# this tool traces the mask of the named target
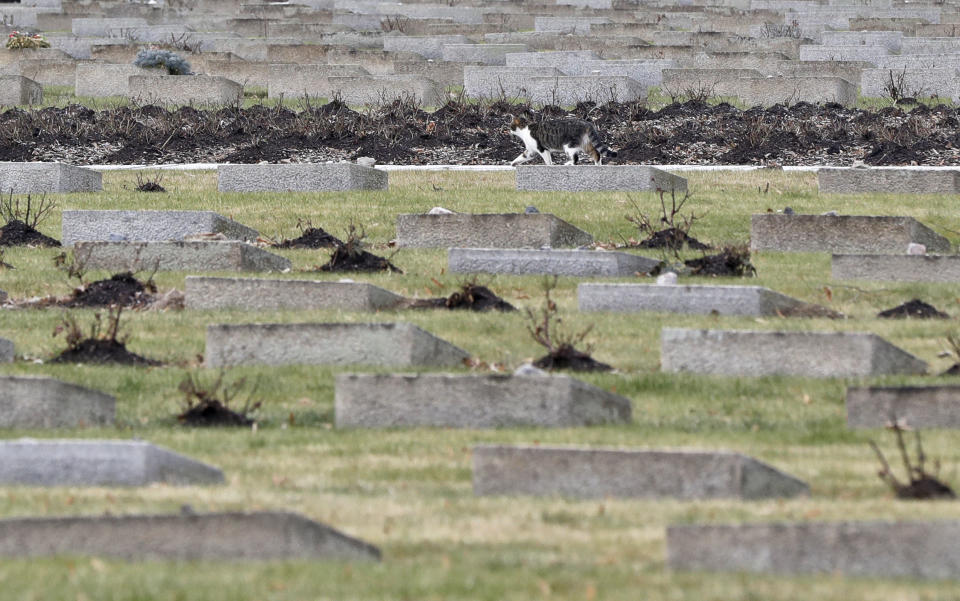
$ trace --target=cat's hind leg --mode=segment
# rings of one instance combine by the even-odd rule
[[[511,165],[515,165],[528,162],[532,159],[532,155],[527,155],[529,154],[525,151],[522,153],[512,161],[511,160]]]
[[[596,148],[592,143],[588,143],[584,145],[584,149],[590,156],[593,160],[596,165],[602,165],[602,157]]]
[[[542,151],[538,151],[543,159],[545,165],[552,165],[552,159],[551,154],[549,150]]]

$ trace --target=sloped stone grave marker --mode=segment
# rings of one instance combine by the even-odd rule
[[[833,254],[831,262],[831,278],[838,280],[863,280],[929,282],[960,282],[960,255],[857,255]]]
[[[519,445],[479,445],[473,447],[473,488],[476,495],[514,495],[559,496],[577,498],[657,498],[702,499],[725,498],[755,499],[777,497],[789,497],[810,494],[807,484],[764,463],[738,453],[726,451],[624,449]]]
[[[0,75],[0,106],[10,106],[40,104],[43,99],[43,89],[42,85],[31,79],[18,75]]]
[[[218,166],[218,190],[222,192],[288,191],[386,190],[388,186],[388,172],[351,163],[305,164],[224,165]]]
[[[448,268],[453,273],[529,274],[541,274],[586,277],[624,277],[647,273],[659,266],[661,261],[627,253],[600,251],[562,250],[548,250],[452,248],[448,250]]]
[[[562,247],[580,246],[592,243],[594,236],[550,214],[545,213],[493,214],[400,214],[397,218],[397,245],[401,247],[523,248]]]
[[[570,192],[593,191],[634,191],[657,190],[674,191],[681,194],[687,190],[687,180],[657,168],[643,165],[607,165],[579,164],[577,165],[519,165],[516,170],[516,186],[518,190],[535,191],[563,191]],[[585,153],[580,156],[580,162],[593,161]]]
[[[164,515],[141,515],[13,518],[0,521],[0,557],[37,557],[57,555],[95,555],[134,560],[152,559],[207,560],[335,559],[342,560],[379,560],[380,552],[376,547],[295,513],[281,512],[256,512]]]
[[[341,282],[285,279],[231,278],[188,276],[186,280],[185,302],[188,309],[208,309],[239,308],[252,310],[275,309],[335,309],[357,311],[375,311],[394,308],[403,302],[404,298],[389,291],[364,282]]]
[[[9,194],[12,190],[13,194],[96,192],[102,190],[102,177],[100,173],[90,169],[57,162],[0,162],[0,189]]]
[[[923,244],[930,252],[950,252],[950,241],[911,217],[893,216],[852,216],[756,214],[751,216],[751,250],[789,252],[822,252],[870,254],[874,253],[901,254],[905,252],[909,243]]]
[[[7,339],[0,338],[0,363],[12,363],[15,359],[15,347],[13,342]]]
[[[952,385],[936,386],[870,387],[848,387],[846,395],[847,425],[851,428],[883,428],[894,422],[902,423],[911,428],[934,428],[953,429],[960,428],[960,386]]]
[[[255,241],[260,234],[255,230],[211,211],[106,210],[64,210],[62,221],[62,243],[68,246],[80,241],[161,241],[182,240],[186,237],[199,234],[221,234],[230,240]]]
[[[452,366],[461,364],[469,356],[467,352],[412,324],[401,323],[351,323],[237,324],[209,325],[207,329],[205,358],[208,366],[313,364],[320,365],[422,366]]]
[[[290,260],[253,245],[238,241],[172,241],[168,242],[75,242],[74,254],[82,259],[87,268],[96,269],[137,271],[157,269],[161,271],[283,271],[291,268]]]
[[[896,168],[819,168],[818,173],[819,193],[830,194],[885,193],[890,194],[957,194],[960,190],[960,169],[923,170]]]
[[[730,330],[705,330],[674,328],[663,328],[661,332],[661,363],[663,372],[688,372],[715,375],[758,377],[772,375],[789,375],[809,377],[856,377],[892,374],[924,374],[928,364],[872,333],[840,332],[767,331]]]
[[[606,283],[586,283],[577,285],[579,311],[639,312],[643,311],[689,314],[708,314],[758,316],[788,315],[793,311],[809,306],[809,304],[760,286],[689,285]]]
[[[0,442],[0,485],[54,486],[143,486],[155,482],[179,485],[224,483],[223,473],[217,468],[143,441],[115,440],[52,440],[20,439]]]
[[[26,376],[0,376],[0,428],[72,428],[113,424],[115,411],[115,398],[104,393],[46,377]]]
[[[578,380],[564,376],[466,375],[442,374],[338,374],[335,380],[335,422],[337,427],[350,428],[437,427],[464,428],[490,428],[523,426],[546,427],[571,427],[630,422],[632,412],[630,400]]]
[[[667,555],[670,568],[676,570],[695,570],[790,574],[824,573],[887,578],[900,577],[922,579],[960,579],[960,545],[955,544],[960,536],[960,522],[947,520],[890,522],[881,521],[814,523],[786,523],[743,525],[685,525],[669,526],[667,530]]]

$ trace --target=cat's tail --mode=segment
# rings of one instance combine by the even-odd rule
[[[613,158],[617,157],[618,153],[607,146],[600,138],[598,133],[595,128],[591,128],[590,135],[590,143],[600,156],[604,157]]]

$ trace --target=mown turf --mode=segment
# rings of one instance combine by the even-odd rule
[[[779,377],[743,379],[660,374],[659,333],[662,326],[873,331],[929,362],[933,374],[948,368],[950,360],[939,356],[956,321],[876,320],[876,312],[919,297],[953,316],[960,315],[955,285],[830,281],[828,255],[755,254],[758,277],[734,283],[757,284],[846,313],[850,320],[788,320],[654,314],[622,315],[577,313],[575,279],[562,277],[555,293],[567,327],[575,331],[593,324],[594,357],[615,366],[619,373],[584,375],[582,379],[632,398],[635,416],[631,425],[580,429],[472,431],[428,430],[373,432],[333,430],[333,374],[348,370],[301,366],[236,369],[230,375],[258,382],[263,406],[257,431],[196,431],[178,427],[173,416],[181,410],[177,385],[187,369],[198,369],[206,323],[329,321],[410,321],[462,347],[483,363],[510,369],[543,353],[527,334],[523,309],[541,304],[540,277],[483,276],[480,280],[521,310],[516,314],[413,311],[368,314],[321,311],[124,312],[129,350],[172,364],[163,368],[122,368],[45,364],[65,343],[51,334],[65,312],[60,309],[0,311],[0,336],[15,340],[19,361],[0,367],[2,374],[46,374],[117,395],[118,427],[65,432],[7,431],[0,436],[139,437],[222,467],[228,477],[226,487],[149,487],[133,489],[0,487],[0,516],[165,512],[189,503],[195,510],[288,509],[330,524],[383,548],[385,561],[377,565],[312,562],[229,563],[127,562],[80,557],[0,562],[0,598],[23,599],[635,599],[950,599],[956,585],[839,577],[790,577],[671,573],[665,566],[665,527],[671,523],[793,520],[959,518],[960,506],[951,502],[897,502],[876,476],[877,464],[866,443],[871,437],[895,457],[893,441],[885,431],[850,432],[845,428],[844,391],[848,383],[957,382],[957,378],[897,377],[842,381]],[[62,209],[205,209],[220,212],[275,238],[297,236],[296,219],[305,219],[342,238],[349,223],[364,224],[373,252],[390,256],[396,214],[440,207],[466,212],[520,212],[531,203],[611,242],[638,236],[624,217],[636,209],[657,215],[660,201],[653,194],[515,192],[512,173],[393,172],[388,192],[219,194],[212,172],[168,172],[164,179],[168,194],[137,194],[135,172],[106,173],[103,193],[56,196]],[[469,447],[475,443],[500,441],[627,446],[721,448],[746,452],[811,483],[809,499],[751,502],[705,502],[476,498],[471,493]],[[814,174],[766,171],[689,174],[696,238],[716,244],[747,241],[750,214],[790,206],[798,213],[910,214],[957,242],[960,222],[952,196],[818,196]],[[445,250],[400,250],[391,259],[407,273],[350,276],[406,295],[424,297],[450,294],[465,277],[446,273]],[[3,259],[17,269],[0,271],[0,287],[15,298],[68,293],[72,286],[52,262],[59,249],[8,249]],[[928,455],[942,459],[945,479],[958,484],[958,435],[942,430],[924,435]],[[330,251],[277,251],[293,260],[295,272],[270,276],[336,280],[343,275],[298,272],[325,263]],[[159,289],[183,288],[185,273],[159,273]],[[60,238],[60,210],[39,227],[43,233]],[[74,310],[81,323],[89,323],[95,310]],[[109,276],[108,272],[90,272],[87,281]]]

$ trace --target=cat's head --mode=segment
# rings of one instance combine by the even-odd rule
[[[531,124],[531,120],[528,115],[522,114],[517,116],[510,114],[507,115],[509,129],[510,133],[514,134],[526,128]]]

